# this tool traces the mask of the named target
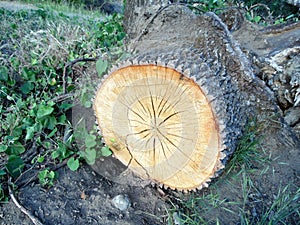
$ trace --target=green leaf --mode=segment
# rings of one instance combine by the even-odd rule
[[[31,82],[27,82],[23,84],[20,89],[21,89],[21,90],[23,94],[27,94],[34,89],[34,84]]]
[[[44,148],[49,149],[51,147],[51,143],[47,141],[43,141],[43,144],[42,144]]]
[[[8,79],[8,71],[7,67],[4,66],[0,66],[0,81],[7,81]]]
[[[49,170],[47,169],[45,169],[41,171],[38,173],[38,176],[39,180],[44,180],[49,172]]]
[[[8,148],[7,145],[1,144],[0,147],[0,153],[3,152],[5,152],[7,149]]]
[[[53,159],[54,159],[58,158],[61,162],[64,159],[68,158],[72,153],[73,155],[73,152],[69,150],[65,144],[61,142],[59,142],[58,145],[57,149],[54,151],[53,151],[51,155]]]
[[[90,108],[92,106],[91,97],[89,93],[87,93],[84,89],[83,92],[80,96],[80,101],[85,108]]]
[[[0,169],[0,176],[2,176],[6,175],[6,174],[5,170]]]
[[[41,118],[45,116],[50,115],[54,110],[55,109],[51,106],[41,105],[39,105],[37,113],[37,118]]]
[[[60,152],[56,150],[57,151],[53,151],[51,155],[52,158],[55,159],[59,157],[60,156]]]
[[[87,149],[84,151],[82,151],[80,155],[86,160],[87,164],[92,165],[95,163],[96,157],[96,150],[94,149]]]
[[[25,140],[29,140],[29,139],[33,138],[35,130],[34,126],[31,126],[26,128],[26,133]]]
[[[112,155],[112,151],[106,146],[105,146],[101,148],[101,155],[105,157],[107,157],[111,155]]]
[[[22,170],[25,165],[21,157],[14,155],[10,155],[12,156],[9,156],[7,163],[5,167],[12,177],[16,178],[17,177],[21,174]]]
[[[101,77],[102,77],[103,73],[107,70],[108,64],[107,60],[105,60],[99,59],[98,61],[97,59],[96,66],[96,71],[98,72],[98,76]]]
[[[15,140],[20,138],[18,137],[21,137],[22,133],[22,127],[20,126],[16,127],[15,126],[13,130],[12,131],[12,137],[13,135]]]
[[[56,173],[54,171],[50,171],[48,175],[48,178],[53,179],[56,177]]]
[[[23,145],[19,142],[16,142],[14,143],[7,148],[6,153],[9,155],[18,155],[23,153],[24,151],[25,153],[25,149]]]
[[[37,162],[40,163],[44,162],[45,157],[43,156],[41,156],[37,158]]]
[[[70,169],[70,170],[75,171],[79,168],[79,161],[77,158],[75,161],[74,157],[73,157],[69,159],[67,163],[67,164]]]
[[[46,138],[50,138],[54,136],[58,129],[55,127],[51,132],[51,133],[46,136]]]
[[[34,82],[36,81],[35,73],[36,72],[31,69],[24,67],[22,71],[21,77],[22,76],[24,80],[26,80]]]
[[[85,144],[86,148],[91,148],[95,146],[96,145],[96,141],[94,140],[96,140],[96,136],[91,134],[90,134],[86,136],[85,140]]]
[[[58,119],[58,124],[65,125],[67,119],[65,114],[61,115]]]
[[[46,127],[46,128],[51,130],[55,129],[56,124],[57,126],[57,121],[55,116],[48,116],[47,118],[46,116],[44,123],[44,127]]]
[[[61,109],[65,111],[66,111],[74,106],[72,105],[74,104],[67,103],[63,103],[58,107]]]

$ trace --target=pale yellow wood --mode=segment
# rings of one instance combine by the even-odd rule
[[[121,68],[109,75],[102,84],[96,94],[94,108],[98,123],[105,141],[120,161],[145,179],[150,179],[169,187],[181,190],[192,190],[202,185],[212,177],[220,163],[220,152],[218,128],[210,105],[200,88],[195,82],[173,69],[154,65],[136,65]]]

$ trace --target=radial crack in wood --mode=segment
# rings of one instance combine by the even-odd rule
[[[210,104],[199,86],[191,79],[174,69],[155,65],[131,65],[119,69],[113,72],[104,80],[95,97],[94,108],[101,131],[105,141],[120,161],[143,178],[152,180],[174,189],[185,190],[192,190],[206,184],[218,169],[222,166],[221,162],[220,139],[218,132],[218,126]]]

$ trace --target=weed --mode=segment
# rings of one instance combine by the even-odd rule
[[[250,225],[259,224],[263,225],[280,224],[296,224],[296,222],[299,218],[300,214],[299,207],[300,209],[299,199],[300,201],[300,189],[298,188],[294,192],[290,185],[286,185],[285,187],[279,187],[277,194],[273,196],[273,200],[271,203],[265,202],[259,190],[259,188],[255,188],[250,178],[244,173],[243,176],[243,182],[242,186],[243,194],[243,203],[240,209],[240,218],[241,224]]]
[[[54,181],[57,176],[57,173],[53,171],[50,171],[49,169],[45,169],[41,171],[40,171],[38,175],[39,180],[40,184],[44,187],[48,187],[48,188],[53,186],[54,185]]]

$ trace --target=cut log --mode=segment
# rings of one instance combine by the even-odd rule
[[[185,191],[205,187],[213,177],[218,176],[237,145],[248,119],[256,116],[263,110],[266,115],[272,114],[277,110],[274,106],[274,97],[260,80],[255,77],[248,61],[238,46],[232,38],[227,28],[217,16],[211,13],[201,16],[196,16],[185,7],[174,5],[149,16],[147,32],[139,36],[137,28],[130,31],[133,39],[129,41],[131,49],[137,52],[131,58],[116,66],[109,74],[105,76],[95,96],[94,109],[100,129],[106,144],[111,148],[116,158],[141,177],[171,188]],[[133,16],[127,16],[133,24]]]
[[[176,70],[166,67],[148,64],[149,65],[132,65],[121,68],[111,74],[104,82],[98,91],[95,101],[95,111],[106,143],[111,143],[110,146],[117,158],[131,169],[144,178],[153,180],[172,188],[185,189],[194,189],[202,185],[212,177],[214,173],[222,167],[220,160],[222,156],[219,145],[218,125],[215,120],[211,106],[203,92],[195,82]]]

